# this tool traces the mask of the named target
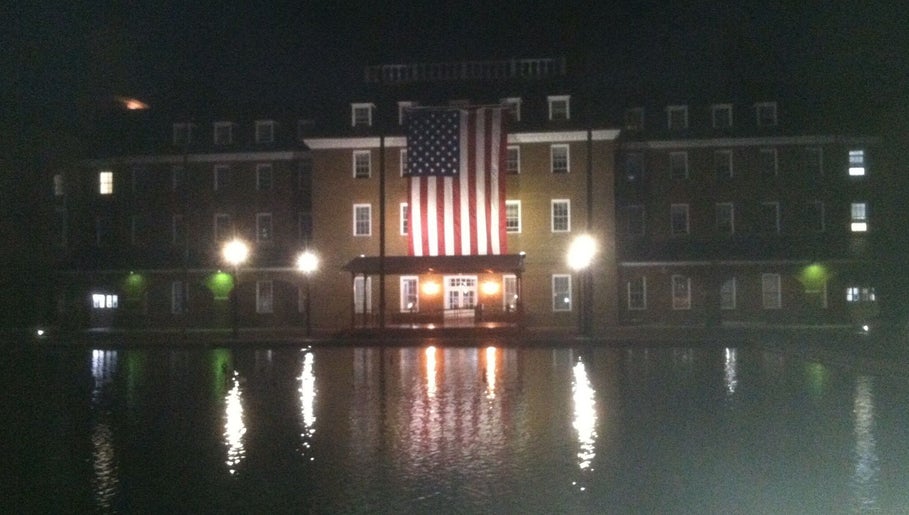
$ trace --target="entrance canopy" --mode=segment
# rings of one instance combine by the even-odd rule
[[[383,258],[372,256],[363,256],[355,258],[346,264],[342,269],[355,275],[377,275],[381,273],[392,275],[414,275],[428,273],[452,274],[461,273],[512,273],[519,275],[524,269],[524,254],[514,254],[512,255],[449,256],[384,256],[384,267],[382,262]]]

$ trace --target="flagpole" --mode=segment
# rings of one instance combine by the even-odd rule
[[[386,171],[385,148],[385,139],[384,134],[380,134],[379,161],[379,212],[380,214],[379,223],[379,327],[380,331],[384,331],[385,327],[386,294],[385,287],[385,271],[384,266],[386,251],[386,206],[385,189]]]

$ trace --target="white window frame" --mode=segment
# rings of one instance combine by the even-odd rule
[[[684,236],[690,234],[690,213],[689,204],[685,203],[674,203],[670,205],[670,234],[673,236]],[[677,232],[674,223],[674,214],[679,213],[684,213],[685,227],[684,232]]]
[[[233,123],[228,121],[222,121],[213,123],[213,143],[218,146],[229,145],[233,144],[234,140],[233,135]],[[221,131],[226,129],[226,141],[222,141],[221,134]]]
[[[687,180],[689,176],[688,155],[688,151],[675,151],[669,153],[670,171],[670,178],[673,180]],[[677,176],[676,169],[677,171],[676,165],[682,164],[683,176]]]
[[[852,202],[850,205],[850,232],[868,232],[868,202],[860,201],[862,202]]]
[[[274,313],[274,284],[272,280],[256,280],[256,314],[270,314]]]
[[[503,310],[507,312],[516,311],[518,300],[519,302],[517,287],[517,276],[514,274],[504,274],[502,277],[502,290]]]
[[[764,177],[777,177],[779,172],[778,161],[778,153],[776,147],[767,147],[759,149],[759,156],[760,174]],[[765,169],[769,162],[771,170]]]
[[[376,105],[372,103],[351,103],[351,127],[372,127],[373,123],[373,112]],[[362,116],[365,110],[365,118]]]
[[[407,111],[417,106],[417,103],[413,101],[397,101],[398,109],[398,122],[399,126],[405,125]]]
[[[521,200],[506,200],[505,205],[506,229],[506,233],[522,233],[522,221]],[[513,219],[509,215],[509,208],[517,209],[516,216],[516,227],[513,228],[509,226],[509,222]]]
[[[371,237],[372,220],[371,219],[371,203],[353,203],[353,237]],[[362,210],[364,210],[367,217],[366,224],[366,231],[364,232],[358,230],[358,213]]]
[[[691,310],[691,277],[679,274],[672,274],[671,279],[672,310]]]
[[[571,206],[570,199],[551,199],[550,217],[551,219],[551,232],[556,233],[567,233],[571,231]],[[555,210],[557,205],[563,205],[566,207],[565,224],[565,229],[556,229],[556,214]]]
[[[774,273],[764,273],[761,275],[762,307],[766,310],[773,310],[782,309],[782,299],[781,282],[780,274]]]
[[[735,277],[732,277],[725,280],[720,286],[720,309],[727,311],[736,309],[737,301],[737,281]],[[728,284],[728,290],[727,292],[727,286]]]
[[[270,191],[274,189],[274,174],[273,165],[270,163],[258,163],[256,166],[256,187],[257,191]],[[268,183],[268,187],[263,189],[262,185],[263,174],[267,172],[269,176]]]
[[[719,202],[715,204],[715,229],[723,234],[731,235],[735,233],[735,207],[733,202]],[[720,224],[721,218],[720,219],[721,209],[728,209],[728,221],[729,225],[728,230],[724,228],[721,228]]]
[[[405,236],[409,234],[409,219],[410,215],[409,204],[406,202],[401,202],[399,205],[399,235]]]
[[[727,129],[733,127],[733,105],[728,103],[726,104],[713,104],[711,107],[711,113],[712,127],[715,129]],[[721,121],[725,121],[725,123],[720,123]]]
[[[118,309],[118,300],[119,296],[116,294],[92,293],[91,296],[93,309]]]
[[[365,294],[366,313],[372,313],[372,305],[371,301],[372,293],[372,277],[364,277],[359,275],[354,277],[353,284],[353,288],[354,310],[355,314],[363,314],[363,306],[364,296]]]
[[[777,102],[759,102],[754,104],[755,109],[756,125],[759,127],[772,127],[777,126],[778,122]],[[766,112],[771,114],[771,116],[767,116],[768,120],[765,120],[763,115],[766,109]]]
[[[637,278],[628,280],[626,283],[626,295],[627,309],[630,311],[643,311],[647,310],[647,285],[646,276],[642,276]],[[635,283],[639,282],[641,287],[639,294],[638,292]],[[640,294],[640,305],[635,301],[635,297]]]
[[[846,300],[848,303],[867,302],[876,302],[876,293],[874,287],[864,286],[850,286],[846,288]]]
[[[399,166],[400,176],[405,177],[407,173],[407,148],[401,148],[399,152]]]
[[[551,173],[556,174],[565,174],[570,173],[570,146],[567,144],[554,144],[550,146],[550,165]],[[556,155],[562,153],[564,150],[564,168],[557,168],[556,165],[557,156],[561,161],[562,157]]]
[[[270,212],[256,213],[256,239],[257,243],[270,243],[274,241],[273,224],[273,218]],[[264,231],[267,234],[263,234]]]
[[[109,170],[103,170],[98,172],[98,190],[100,195],[113,195],[114,191],[114,180],[113,171]]]
[[[366,179],[371,177],[371,152],[368,150],[354,150],[352,153],[352,171],[354,179]],[[365,170],[365,175],[361,175],[359,172],[362,166]]]
[[[570,108],[570,95],[552,95],[547,96],[548,108],[548,119],[551,121],[566,121],[571,119]]]
[[[506,97],[499,100],[501,104],[506,107],[507,112],[511,113],[512,118],[516,122],[521,122],[521,109],[522,101],[521,97]]]
[[[400,304],[399,308],[401,313],[415,312],[419,312],[419,277],[415,275],[400,276]],[[412,306],[408,305],[413,302]]]
[[[506,173],[518,175],[521,171],[521,154],[519,145],[508,145],[506,153]]]
[[[255,123],[255,141],[260,144],[273,143],[275,140],[275,122],[272,120],[257,120]]]
[[[671,131],[684,130],[688,129],[689,125],[688,110],[688,105],[670,105],[666,107],[667,121],[667,129]],[[682,117],[681,126],[677,126],[673,123],[674,117],[673,115],[680,113]]]
[[[714,151],[714,170],[715,178],[718,180],[730,179],[734,177],[733,162],[733,153],[731,149],[718,149]],[[722,164],[726,169],[721,172],[720,167]]]
[[[865,176],[866,172],[866,158],[864,149],[850,149],[848,152],[848,175],[852,177],[858,177]]]
[[[572,286],[572,276],[569,274],[553,274],[551,278],[552,306],[553,312],[571,312],[573,307]],[[557,302],[558,295],[566,301],[563,303]],[[557,289],[557,282],[563,283]],[[561,287],[566,285],[566,289]],[[563,306],[567,304],[567,308]]]
[[[213,240],[220,243],[229,240],[232,235],[231,224],[232,226],[232,218],[230,214],[224,213],[215,213],[213,216]],[[221,225],[218,220],[226,221],[223,228],[226,234],[221,234]]]

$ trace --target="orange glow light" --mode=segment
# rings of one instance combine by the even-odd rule
[[[117,101],[127,110],[144,110],[149,108],[149,105],[137,99],[133,98],[121,97],[117,97]]]
[[[493,281],[487,281],[482,284],[482,290],[483,294],[488,295],[493,295],[499,292],[499,284]]]
[[[440,288],[438,282],[430,281],[423,284],[421,289],[424,294],[429,295],[434,295],[439,292]]]

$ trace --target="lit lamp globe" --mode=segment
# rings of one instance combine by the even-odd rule
[[[248,259],[249,253],[249,248],[247,244],[241,240],[235,239],[225,244],[223,251],[223,257],[225,262],[236,268],[243,264]]]
[[[569,247],[567,255],[567,263],[570,268],[577,271],[583,270],[589,267],[592,263],[593,259],[597,252],[597,247],[596,242],[590,235],[580,235],[574,239]]]
[[[317,256],[312,251],[304,251],[298,255],[296,263],[297,270],[305,275],[309,275],[317,270],[319,261]]]

